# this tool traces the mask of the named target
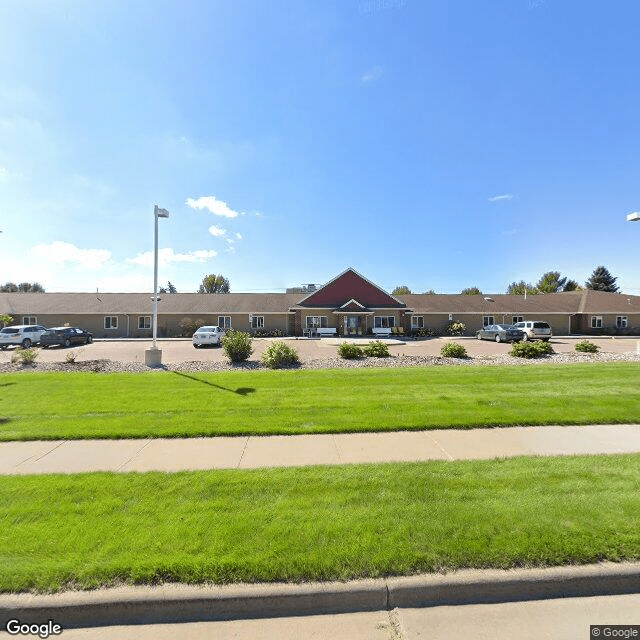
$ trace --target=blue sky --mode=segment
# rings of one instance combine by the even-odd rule
[[[350,266],[386,289],[403,284],[415,291],[458,292],[469,285],[500,294],[514,280],[536,281],[544,271],[557,270],[583,284],[597,265],[606,265],[624,292],[640,295],[640,224],[626,223],[626,214],[640,209],[640,91],[637,40],[640,6],[636,0],[601,3],[567,0],[461,0],[454,2],[418,0],[201,1],[135,0],[4,0],[0,11],[0,282],[38,281],[49,291],[152,291],[153,204],[169,209],[171,218],[160,220],[160,283],[170,280],[180,292],[196,291],[205,274],[222,273],[230,279],[232,291],[276,291],[306,283],[324,283]]]

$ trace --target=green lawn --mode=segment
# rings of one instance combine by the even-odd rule
[[[173,437],[256,434],[295,434],[539,424],[640,423],[640,365],[629,362],[564,366],[501,366],[262,371],[195,374],[160,372],[144,374],[49,373],[7,374],[0,377],[0,440],[49,439]]]
[[[88,588],[119,583],[274,581],[293,581],[399,575],[468,567],[513,567],[559,565],[640,559],[640,455],[505,459],[500,461],[442,462],[209,472],[9,476],[0,482],[0,591],[57,590],[72,587]]]

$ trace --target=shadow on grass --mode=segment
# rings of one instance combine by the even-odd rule
[[[231,389],[214,383],[207,380],[204,380],[192,375],[176,371],[171,372],[181,377],[187,378],[201,383],[218,389],[235,393],[239,395],[245,396],[251,393],[255,393],[256,389],[247,387],[242,387],[235,389]]]

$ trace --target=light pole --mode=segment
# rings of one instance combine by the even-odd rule
[[[628,214],[626,218],[628,222],[640,221],[640,212],[632,212]],[[636,350],[640,355],[640,339],[636,344]]]
[[[169,212],[165,209],[159,208],[156,204],[154,207],[154,288],[153,303],[153,318],[152,323],[153,344],[151,349],[145,351],[145,364],[148,366],[160,366],[162,353],[156,346],[157,333],[158,285],[158,218],[169,218]]]

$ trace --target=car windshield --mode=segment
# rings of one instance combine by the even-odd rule
[[[208,326],[206,327],[202,327],[197,330],[198,333],[205,332],[212,332],[216,330],[216,327]]]
[[[496,327],[502,330],[507,330],[515,328],[512,326],[514,325],[504,324],[498,324],[500,325],[496,325]]]

